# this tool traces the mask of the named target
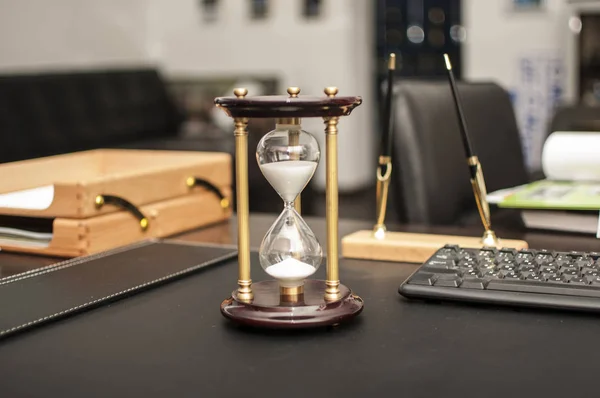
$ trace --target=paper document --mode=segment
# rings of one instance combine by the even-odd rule
[[[0,194],[0,207],[20,209],[39,210],[45,210],[52,204],[54,197],[54,184],[46,186]]]
[[[41,248],[46,247],[50,244],[53,236],[53,232],[38,232],[21,229],[5,227],[0,227],[0,247],[4,245],[32,247],[37,247]]]

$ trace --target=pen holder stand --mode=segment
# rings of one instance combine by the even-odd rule
[[[325,88],[325,97],[299,96],[300,88],[290,87],[287,96],[268,96],[246,97],[247,89],[234,89],[235,97],[215,98],[215,104],[233,118],[235,125],[238,250],[239,267],[236,290],[221,303],[221,312],[227,318],[241,325],[268,328],[304,328],[339,324],[359,314],[363,308],[363,300],[340,282],[338,264],[338,202],[337,157],[338,121],[362,103],[360,96],[338,97],[336,87]],[[283,210],[263,239],[259,252],[260,265],[272,279],[253,283],[251,279],[248,196],[247,124],[250,118],[276,118],[275,129],[265,134],[259,142],[256,152],[256,159],[264,176],[283,200]],[[325,124],[326,146],[326,206],[327,230],[326,256],[315,235],[301,217],[300,194],[312,177],[320,160],[321,153],[317,140],[301,128],[301,118],[322,118]],[[320,266],[324,256],[326,259],[326,280],[310,279]]]
[[[381,238],[375,237],[372,230],[360,230],[343,237],[341,242],[342,246],[342,257],[350,258],[397,262],[422,263],[428,259],[439,249],[448,244],[454,244],[464,247],[476,248],[485,246],[481,237],[433,234],[387,231]],[[514,248],[518,250],[528,248],[527,242],[521,240],[503,239],[499,242],[504,247]]]

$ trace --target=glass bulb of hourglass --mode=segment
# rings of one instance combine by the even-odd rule
[[[321,246],[313,233],[305,222],[292,206],[286,206],[263,240],[259,252],[260,264],[267,274],[278,280],[282,287],[292,287],[301,286],[306,278],[314,274],[321,264],[323,256]]]
[[[278,124],[275,129],[264,136],[259,143],[256,154],[258,163],[264,176],[284,202],[284,209],[265,236],[259,250],[259,257],[262,268],[271,276],[278,280],[282,287],[294,287],[301,286],[306,278],[313,274],[320,266],[323,256],[322,249],[316,237],[307,224],[293,207],[294,201],[312,178],[319,162],[320,152],[317,140],[298,125],[288,125]]]

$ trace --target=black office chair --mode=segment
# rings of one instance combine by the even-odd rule
[[[392,184],[393,195],[400,221],[413,224],[434,225],[472,225],[480,223],[470,181],[456,113],[449,84],[445,81],[404,81],[395,86],[393,179]],[[528,182],[528,175],[523,156],[519,133],[509,95],[495,83],[458,83],[458,89],[461,97],[473,149],[481,162],[489,192],[518,185]],[[494,208],[492,221],[496,226],[505,222],[512,226],[521,219],[514,211],[504,211]]]
[[[548,134],[550,134],[555,131],[600,131],[600,106],[570,105],[565,106],[561,106],[556,109],[550,122]]]

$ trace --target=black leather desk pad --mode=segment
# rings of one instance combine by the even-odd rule
[[[0,280],[0,338],[70,315],[119,299],[145,289],[237,256],[237,250],[229,248],[183,244],[153,240],[139,243],[91,256],[68,260],[61,263],[17,276]]]
[[[597,396],[597,380],[600,346],[600,317],[583,314],[415,302],[410,302],[397,294],[398,284],[414,270],[416,266],[341,259],[341,279],[365,300],[365,309],[353,324],[326,331],[273,333],[251,332],[234,327],[219,313],[219,304],[236,285],[238,264],[235,260],[97,309],[0,341],[0,395],[8,397],[205,397],[407,397],[562,397]],[[264,273],[253,256],[252,276],[254,280],[264,279]],[[315,276],[323,278],[325,270],[322,266]]]

